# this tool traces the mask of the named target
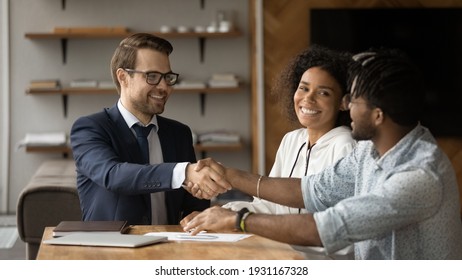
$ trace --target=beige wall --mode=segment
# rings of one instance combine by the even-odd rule
[[[8,8],[9,0],[0,0],[0,79],[0,156],[0,213],[7,212],[8,196],[8,177],[9,155],[9,135],[8,131],[9,127],[9,95],[7,94],[9,91],[9,79],[7,70],[9,61],[8,57],[8,40],[7,36],[8,20]]]
[[[171,57],[172,68],[183,76],[193,79],[207,79],[213,72],[234,72],[249,84],[249,67],[248,0],[223,0],[205,1],[204,10],[200,6],[200,1],[172,0],[132,0],[66,1],[66,9],[62,10],[61,1],[31,0],[15,0],[10,2],[11,19],[10,24],[11,67],[8,69],[11,76],[11,88],[8,94],[11,101],[11,126],[9,150],[10,158],[8,210],[15,213],[18,195],[39,165],[46,159],[59,158],[60,154],[47,154],[27,153],[22,149],[17,149],[16,144],[29,132],[64,131],[69,132],[72,124],[77,117],[99,111],[104,107],[111,107],[117,100],[117,95],[73,95],[69,97],[68,112],[67,118],[63,116],[62,101],[60,97],[47,95],[39,96],[26,95],[25,91],[30,80],[37,79],[60,78],[62,83],[69,83],[72,79],[83,78],[102,80],[110,79],[109,64],[110,58],[120,39],[72,39],[68,41],[67,64],[62,64],[60,41],[55,39],[33,40],[25,38],[25,33],[34,32],[51,32],[55,26],[125,26],[136,31],[156,31],[164,24],[173,26],[184,25],[192,26],[210,24],[217,10],[233,12],[236,25],[243,31],[243,36],[236,38],[206,40],[205,62],[200,64],[198,39],[169,39],[175,47]],[[250,99],[249,88],[237,94],[219,94],[207,96],[205,117],[200,114],[199,94],[173,94],[168,102],[164,116],[176,119],[189,125],[193,130],[200,131],[225,128],[237,131],[243,136],[246,146],[243,151],[229,153],[223,152],[211,152],[207,154],[228,165],[250,171],[251,164],[250,145],[251,130],[250,123]]]

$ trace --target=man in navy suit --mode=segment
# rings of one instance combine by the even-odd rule
[[[111,61],[112,76],[120,96],[119,101],[111,108],[106,108],[102,112],[79,118],[73,125],[70,136],[73,154],[77,170],[77,186],[84,220],[127,220],[129,224],[178,224],[180,220],[191,212],[205,210],[210,204],[209,199],[231,188],[221,173],[210,168],[196,172],[192,163],[196,161],[190,128],[180,122],[159,116],[164,110],[165,104],[179,76],[171,70],[169,56],[173,49],[168,41],[150,34],[138,33],[125,38],[116,49]],[[193,197],[184,186],[191,182],[199,184],[207,196],[203,200]],[[137,126],[153,128],[148,131],[145,155],[137,139]]]

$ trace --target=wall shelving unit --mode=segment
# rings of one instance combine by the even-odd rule
[[[83,95],[106,94],[116,94],[116,89],[96,88],[83,88],[65,87],[60,88],[52,89],[27,89],[25,93],[32,95],[58,95],[62,97],[63,109],[63,113],[65,117],[67,116],[68,100],[68,95]],[[188,94],[199,94],[200,99],[201,113],[203,116],[205,111],[206,95],[209,94],[236,94],[242,91],[246,86],[242,84],[237,87],[231,87],[213,88],[209,87],[203,88],[175,88],[174,91],[175,93]]]
[[[243,143],[239,142],[240,143],[226,144],[208,145],[196,144],[194,145],[195,151],[201,153],[201,158],[207,158],[207,152],[219,151],[220,152],[229,152],[238,151],[243,148]],[[62,154],[66,158],[73,153],[69,145],[60,145],[58,146],[26,146],[26,153],[55,153]]]
[[[74,39],[87,39],[91,40],[124,38],[136,32],[122,32],[116,28],[112,32],[110,28],[106,31],[74,32],[71,27],[68,32],[25,33],[25,38],[32,40],[61,40],[61,45],[62,61],[65,65],[67,58],[67,48],[69,40]],[[222,39],[235,38],[243,35],[237,28],[228,32],[171,32],[167,33],[155,32],[148,32],[154,35],[168,39],[177,38],[187,38],[198,39],[199,44],[200,58],[200,62],[203,63],[205,58],[205,45],[207,39]],[[57,95],[62,97],[63,114],[66,118],[68,109],[68,95],[75,95],[116,94],[116,89],[59,87],[55,89],[27,89],[26,93],[30,95]],[[203,88],[177,88],[173,90],[177,93],[188,94],[198,94],[200,99],[200,111],[204,116],[206,99],[206,94],[236,94],[243,91],[245,85],[241,84],[237,87],[223,88],[213,88],[209,87]],[[241,143],[206,145],[195,144],[195,151],[201,153],[202,157],[206,157],[206,153],[210,151],[237,151],[243,149],[243,144]],[[40,146],[26,147],[26,152],[51,153],[61,153],[65,158],[71,153],[70,146]]]
[[[124,38],[135,32],[76,32],[60,33],[50,32],[48,33],[26,33],[25,37],[32,40],[55,39],[59,39],[61,42],[62,59],[64,64],[66,63],[67,57],[67,45],[69,39],[111,39]],[[237,28],[228,32],[170,32],[166,33],[156,32],[148,32],[148,33],[168,39],[175,38],[197,38],[199,42],[200,57],[200,61],[204,63],[205,55],[205,47],[206,39],[220,39],[240,37],[242,34]]]

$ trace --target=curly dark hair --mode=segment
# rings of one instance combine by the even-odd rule
[[[293,58],[280,74],[275,82],[271,92],[281,103],[283,111],[287,115],[289,120],[298,124],[298,119],[294,107],[294,96],[304,72],[313,67],[319,67],[330,74],[336,80],[340,86],[342,91],[342,96],[347,94],[347,88],[348,66],[351,59],[351,54],[344,52],[335,51],[319,45],[313,45]],[[348,111],[340,111],[337,117],[336,126],[350,126],[351,120]]]

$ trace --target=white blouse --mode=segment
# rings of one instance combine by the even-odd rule
[[[351,131],[348,127],[342,126],[333,129],[323,135],[309,150],[307,145],[308,137],[307,128],[301,128],[287,133],[283,138],[278,149],[273,167],[269,175],[271,177],[291,177],[300,178],[305,175],[309,175],[317,173],[321,171],[349,153],[354,147],[356,142],[351,138]],[[245,207],[251,211],[256,213],[273,214],[289,214],[308,213],[305,209],[292,208],[254,197],[253,202],[240,201],[236,201],[225,204],[223,207],[237,211]]]

